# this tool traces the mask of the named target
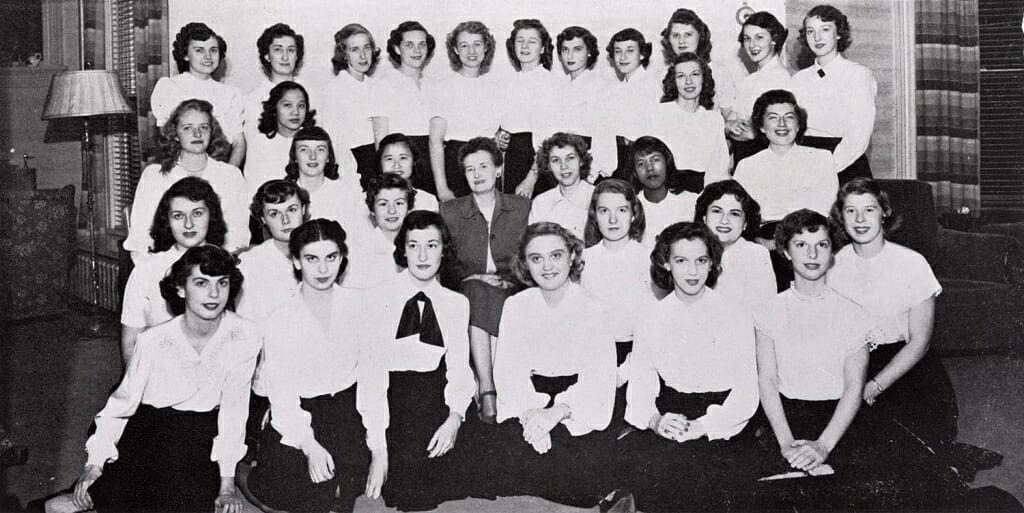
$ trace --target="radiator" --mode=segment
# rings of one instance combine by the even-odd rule
[[[86,252],[77,252],[73,264],[71,280],[71,290],[73,297],[90,304],[95,304],[104,309],[114,312],[119,311],[121,303],[121,291],[119,286],[120,266],[116,260],[101,256],[97,256],[98,286],[98,291],[94,290],[92,274],[91,255]]]

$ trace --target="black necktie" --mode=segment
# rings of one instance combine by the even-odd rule
[[[420,342],[439,347],[444,347],[443,337],[438,325],[432,306],[431,300],[422,292],[418,292],[407,301],[404,307],[396,335],[398,339],[419,333]],[[420,312],[418,302],[424,302],[422,316]]]
[[[824,78],[826,74],[824,70],[823,69],[819,69],[818,68],[817,73],[820,78]]]

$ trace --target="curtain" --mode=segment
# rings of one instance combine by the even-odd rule
[[[932,185],[938,213],[960,212],[976,216],[980,215],[979,77],[980,73],[978,7],[976,0],[915,0],[916,109],[917,115],[917,177]]]

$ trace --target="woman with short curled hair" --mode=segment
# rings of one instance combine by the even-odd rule
[[[270,90],[276,85],[286,81],[296,82],[298,72],[302,65],[305,51],[303,36],[295,32],[288,24],[276,23],[263,31],[256,43],[262,73],[266,80],[262,81],[245,96],[245,113],[244,120],[245,128],[255,128],[263,111],[263,102],[267,101]]]
[[[318,98],[318,107],[321,113],[321,125],[338,139],[336,144],[341,160],[354,159],[355,168],[362,179],[373,175],[375,142],[372,118],[379,113],[374,112],[375,106],[380,100],[380,85],[376,72],[380,63],[382,50],[378,46],[369,30],[359,23],[349,23],[334,34],[334,51],[331,63],[335,77],[327,81]]]
[[[785,47],[788,31],[770,12],[761,11],[750,15],[743,24],[738,39],[749,60],[755,64],[758,69],[738,82],[736,101],[729,119],[737,121],[729,126],[729,136],[731,140],[735,164],[764,148],[763,141],[757,136],[758,124],[750,118],[753,104],[760,95],[768,90],[789,88],[790,74],[782,60],[782,53]]]

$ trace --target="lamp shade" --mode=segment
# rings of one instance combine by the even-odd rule
[[[52,77],[42,116],[44,120],[60,118],[98,116],[103,115],[126,114],[131,112],[118,84],[117,76],[113,71],[101,70],[62,71]]]

